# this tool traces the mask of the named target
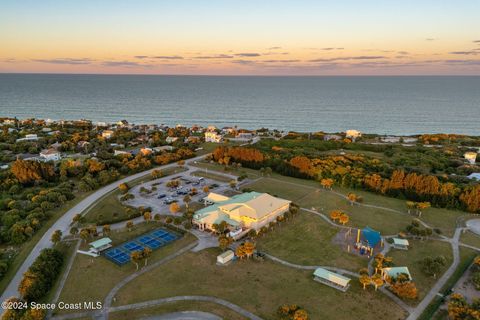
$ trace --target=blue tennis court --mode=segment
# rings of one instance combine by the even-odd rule
[[[146,248],[149,248],[153,250],[157,249],[179,238],[180,236],[172,231],[164,229],[159,229],[147,234],[143,235],[136,238],[120,245],[105,251],[104,256],[118,265],[123,265],[129,262],[131,253],[137,251],[142,251]]]

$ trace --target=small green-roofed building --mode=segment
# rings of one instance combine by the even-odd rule
[[[97,252],[97,253],[105,250],[111,247],[112,240],[110,238],[106,237],[104,237],[89,244],[92,251]]]
[[[382,277],[383,277],[385,281],[389,282],[390,279],[396,279],[398,276],[403,274],[407,276],[407,277],[410,282],[412,279],[411,275],[409,271],[408,267],[392,267],[388,268],[383,268],[382,271]]]
[[[409,241],[406,239],[397,238],[393,238],[393,247],[397,249],[406,250],[408,250],[409,245]]]
[[[330,271],[323,268],[317,268],[314,273],[314,280],[322,283],[339,290],[343,292],[347,291],[350,285],[349,283],[351,279],[336,273]]]

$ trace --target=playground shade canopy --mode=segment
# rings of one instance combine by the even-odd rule
[[[323,268],[317,268],[314,272],[314,276],[315,280],[336,288],[345,290],[347,289],[349,285],[350,279],[341,275],[330,271]]]
[[[380,232],[374,230],[367,226],[362,231],[363,238],[365,239],[369,246],[373,248],[374,247],[380,242],[381,238]]]
[[[389,268],[385,268],[381,271],[385,274],[389,276],[388,277],[392,278],[396,278],[401,274],[405,274],[407,275],[409,280],[412,280],[411,274],[410,273],[408,267],[393,267]]]
[[[393,241],[394,245],[401,246],[409,246],[409,244],[408,240],[404,239],[397,238],[393,238]]]
[[[110,247],[112,242],[111,238],[105,237],[90,243],[90,247],[96,251],[101,251],[106,249]]]

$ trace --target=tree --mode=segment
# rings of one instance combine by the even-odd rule
[[[371,281],[375,287],[375,291],[384,284],[384,282],[381,275],[380,274],[376,274],[372,276]]]
[[[339,222],[343,225],[346,225],[344,224],[348,223],[349,219],[349,216],[346,214],[344,213],[342,214],[341,214],[339,218]]]
[[[70,234],[73,236],[75,236],[79,233],[79,229],[76,227],[72,227],[70,230]]]
[[[417,212],[419,216],[420,217],[422,213],[422,211],[426,210],[426,209],[430,208],[431,205],[430,202],[421,202],[417,203]]]
[[[154,216],[154,220],[158,222],[161,221],[162,217],[160,214],[155,214]]]
[[[89,239],[90,235],[89,231],[85,228],[80,231],[80,238],[86,242]]]
[[[148,257],[149,259],[152,253],[152,250],[149,248],[147,247],[143,249],[142,254],[142,255],[145,260],[145,266],[147,266],[148,261]]]
[[[329,178],[325,179],[322,179],[320,182],[321,186],[325,189],[332,189],[333,183],[334,185],[334,180]]]
[[[174,214],[176,214],[179,210],[180,212],[180,207],[177,202],[173,202],[173,203],[169,205],[171,206],[169,208],[171,213]]]
[[[132,231],[130,230],[132,229],[134,224],[133,225],[133,221],[130,220],[126,222],[126,229],[127,227],[128,231]]]
[[[353,206],[355,202],[356,203],[361,202],[362,198],[359,196],[353,193],[349,193],[347,196],[347,198],[352,206]]]
[[[78,223],[82,221],[83,220],[83,216],[80,214],[75,214],[75,215],[72,220],[73,223]]]
[[[185,195],[183,198],[183,202],[184,202],[187,209],[188,209],[189,204],[191,201],[192,200],[190,196],[189,195]]]
[[[110,225],[107,224],[103,226],[102,231],[104,235],[108,235],[111,231],[111,229]]]
[[[411,210],[416,208],[416,202],[412,201],[406,201],[406,205],[408,210],[408,214],[411,214]]]
[[[142,251],[133,251],[130,256],[131,260],[136,266],[136,270],[138,270],[139,264],[143,258],[143,256]]]
[[[243,245],[243,249],[247,258],[251,257],[253,254],[255,250],[255,244],[252,242],[245,242]]]
[[[62,239],[62,232],[59,230],[55,230],[57,231],[54,231],[51,237],[51,240],[54,244],[55,245],[61,241]]]
[[[236,249],[235,251],[235,255],[241,259],[243,259],[246,255],[246,253],[244,249],[243,245],[239,245]]]
[[[339,219],[342,214],[343,216],[343,212],[339,210],[332,210],[330,213],[330,218],[334,221],[338,220]]]
[[[205,193],[209,193],[209,189],[210,191],[209,186],[204,186],[203,189],[204,194]]]
[[[391,291],[401,298],[412,299],[416,299],[418,295],[418,292],[414,282],[409,279],[408,275],[403,274],[399,274],[396,278],[390,280],[390,287]]]
[[[293,318],[293,320],[308,320],[308,316],[307,312],[303,309],[298,309],[300,310],[295,311]]]
[[[130,188],[127,183],[121,183],[118,188],[119,188],[119,189],[123,194],[127,193]]]
[[[55,172],[54,167],[52,164],[35,161],[28,161],[17,159],[12,165],[10,171],[21,184],[31,184],[43,180],[51,180],[55,176]]]
[[[158,169],[156,169],[152,171],[151,174],[152,178],[155,179],[161,178],[163,175],[162,171]]]
[[[368,275],[364,274],[359,277],[360,284],[361,283],[363,285],[363,289],[365,290],[367,285],[369,285],[371,283],[371,279]]]
[[[237,182],[235,180],[231,180],[229,183],[229,186],[233,189],[235,189],[237,185]]]
[[[436,276],[442,269],[446,264],[446,260],[444,256],[437,256],[436,258],[428,257],[426,257],[420,262],[422,270],[424,273],[435,278],[436,278]]]
[[[143,214],[144,219],[146,222],[150,222],[152,218],[152,216],[151,212],[147,211]]]
[[[218,238],[219,246],[222,250],[223,251],[225,251],[228,247],[233,241],[234,240],[230,237],[223,235]]]

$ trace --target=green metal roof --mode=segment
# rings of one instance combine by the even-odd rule
[[[106,237],[105,237],[90,243],[90,246],[94,248],[95,249],[102,247],[111,243],[113,241],[110,238]]]
[[[345,286],[348,284],[351,279],[323,268],[317,268],[314,273],[314,276],[320,278],[333,282],[340,285]]]
[[[392,278],[397,278],[400,274],[404,274],[408,275],[409,279],[412,280],[411,274],[410,273],[408,267],[392,267],[390,268],[384,268],[383,270]]]

